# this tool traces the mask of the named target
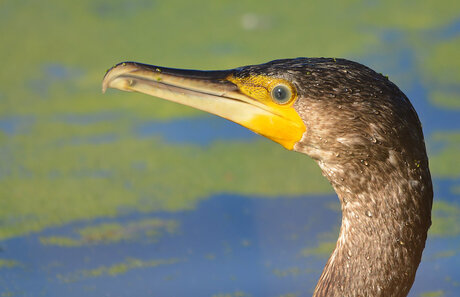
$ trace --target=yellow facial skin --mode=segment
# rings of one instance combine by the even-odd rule
[[[222,77],[214,72],[201,72],[198,76],[196,71],[172,69],[130,62],[119,64],[108,71],[103,80],[103,92],[108,88],[114,88],[125,91],[142,93],[186,105],[217,115],[237,123],[282,145],[291,151],[295,144],[300,141],[306,129],[302,120],[293,107],[294,102],[298,99],[296,89],[286,80],[260,75],[241,78],[230,75]],[[272,96],[272,89],[281,84],[289,89],[291,97],[279,104]]]
[[[245,122],[240,124],[282,145],[287,149],[292,150],[294,146],[302,137],[306,129],[305,125],[300,117],[293,107],[294,102],[297,100],[297,93],[295,88],[288,82],[282,79],[259,75],[260,76],[251,76],[243,78],[236,78],[232,76],[227,77],[228,80],[237,85],[241,92],[251,98],[263,104],[267,111],[269,111],[274,116],[257,115]],[[280,84],[289,88],[291,92],[291,97],[286,103],[279,103],[275,101],[271,95],[274,88]]]
[[[251,97],[268,106],[277,106],[282,105],[290,108],[297,98],[296,90],[288,81],[281,79],[260,75],[241,78],[236,78],[231,75],[226,79],[237,85],[240,91],[250,97]],[[271,95],[272,89],[281,84],[287,86],[291,92],[291,96],[290,100],[285,103],[281,104],[275,102]]]

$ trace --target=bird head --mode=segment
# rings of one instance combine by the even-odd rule
[[[433,193],[421,126],[416,113],[406,96],[386,77],[360,64],[342,59],[307,58],[280,60],[222,71],[204,71],[173,69],[130,62],[120,63],[108,71],[103,82],[103,92],[109,87],[127,91],[139,92],[173,101],[212,113],[235,122],[282,145],[288,149],[307,154],[316,159],[323,172],[335,189],[342,203],[342,225],[340,238],[315,290],[315,296],[326,296],[355,295],[356,291],[371,296],[405,296],[413,282],[431,221],[430,216]],[[372,270],[373,277],[367,274]]]
[[[306,129],[305,125],[293,106],[298,98],[297,88],[288,78],[279,71],[275,73],[267,73],[263,67],[251,66],[221,71],[203,71],[174,69],[131,62],[124,62],[115,66],[108,71],[103,82],[103,90],[109,87],[127,91],[135,91],[173,101],[212,113],[237,123],[253,131],[279,143],[288,149],[292,150],[294,146],[302,137]]]
[[[404,141],[411,138],[418,142],[423,140],[418,119],[413,107],[403,93],[385,77],[360,64],[343,59],[311,58],[297,58],[272,61],[264,64],[246,66],[228,70],[206,71],[176,69],[131,62],[122,62],[108,70],[103,81],[103,92],[108,88],[139,92],[187,105],[222,117],[235,122],[282,145],[287,149],[306,153],[315,159],[327,162],[342,162],[352,159],[364,160],[378,154],[382,155],[381,151],[375,152],[373,144],[380,144],[380,147],[398,146],[391,143],[397,140]]]

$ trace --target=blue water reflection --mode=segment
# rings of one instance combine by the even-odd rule
[[[0,132],[2,132],[8,135],[12,135],[20,133],[27,133],[29,128],[34,122],[34,118],[30,116],[8,116],[4,117],[0,117]]]
[[[135,128],[135,132],[141,137],[161,136],[167,142],[173,144],[189,144],[208,145],[217,140],[249,140],[254,139],[257,135],[250,131],[235,123],[211,115],[205,117],[199,118],[179,119],[177,120],[161,122],[157,121],[146,122],[139,125]]]
[[[275,296],[291,292],[307,292],[312,290],[326,259],[312,256],[306,257],[300,253],[303,248],[314,247],[319,244],[318,235],[334,231],[339,222],[338,212],[330,207],[330,203],[338,203],[335,196],[266,199],[260,198],[250,198],[232,195],[219,195],[201,203],[197,210],[172,213],[133,214],[115,219],[102,219],[89,222],[80,222],[58,228],[49,229],[34,235],[3,241],[1,256],[27,263],[25,267],[10,268],[0,279],[0,285],[13,292],[20,288],[27,296],[39,291],[48,296],[103,296],[107,295],[128,296],[150,293],[161,296],[210,296],[214,294],[241,291],[257,296]],[[180,230],[177,234],[165,235],[157,242],[140,239],[112,244],[104,244],[75,247],[43,246],[38,239],[42,236],[65,236],[86,225],[115,221],[121,224],[150,217],[179,220]],[[128,257],[145,260],[177,258],[177,263],[157,267],[133,269],[116,276],[104,275],[97,277],[73,277],[76,271],[103,266],[109,266],[122,261]]]
[[[302,255],[302,249],[316,247],[325,235],[335,237],[340,220],[340,214],[336,209],[338,201],[335,195],[269,199],[244,197],[233,195],[218,195],[201,203],[196,210],[173,213],[160,212],[145,214],[138,213],[116,218],[100,219],[88,222],[80,222],[57,228],[50,228],[38,234],[12,239],[2,242],[0,257],[15,259],[25,264],[2,272],[0,286],[11,292],[22,291],[21,296],[38,296],[37,291],[46,296],[143,296],[147,295],[170,296],[212,296],[219,293],[243,292],[249,296],[277,296],[294,292],[300,296],[308,296],[312,291],[326,260],[326,256]],[[67,236],[74,233],[76,229],[95,224],[116,222],[123,224],[148,218],[179,221],[179,231],[172,234],[165,234],[158,240],[153,241],[146,238],[104,244],[64,247],[41,244],[39,238],[49,236]],[[431,290],[434,282],[447,293],[443,296],[455,296],[456,281],[460,278],[459,257],[442,258],[437,255],[448,247],[460,245],[460,238],[431,238],[428,242],[423,261],[417,276],[417,280],[410,296],[415,296],[427,290]],[[138,267],[117,274],[87,275],[77,272],[104,266],[108,267],[124,261],[129,258],[145,261],[167,259],[177,259],[173,263],[151,267]]]

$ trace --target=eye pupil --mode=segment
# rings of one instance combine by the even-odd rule
[[[286,97],[287,93],[286,95],[286,90],[282,89],[284,88],[278,87],[275,90],[275,95],[276,99],[281,100],[282,100]]]
[[[287,86],[281,85],[279,85],[272,89],[272,96],[275,101],[279,103],[286,103],[291,97],[291,93]]]

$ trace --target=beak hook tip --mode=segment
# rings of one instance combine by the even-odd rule
[[[125,72],[129,72],[129,68],[121,69],[119,68],[131,65],[135,63],[129,62],[122,62],[113,66],[107,70],[104,76],[102,84],[102,93],[104,94],[108,88],[111,88],[110,84],[113,79],[117,76]]]

